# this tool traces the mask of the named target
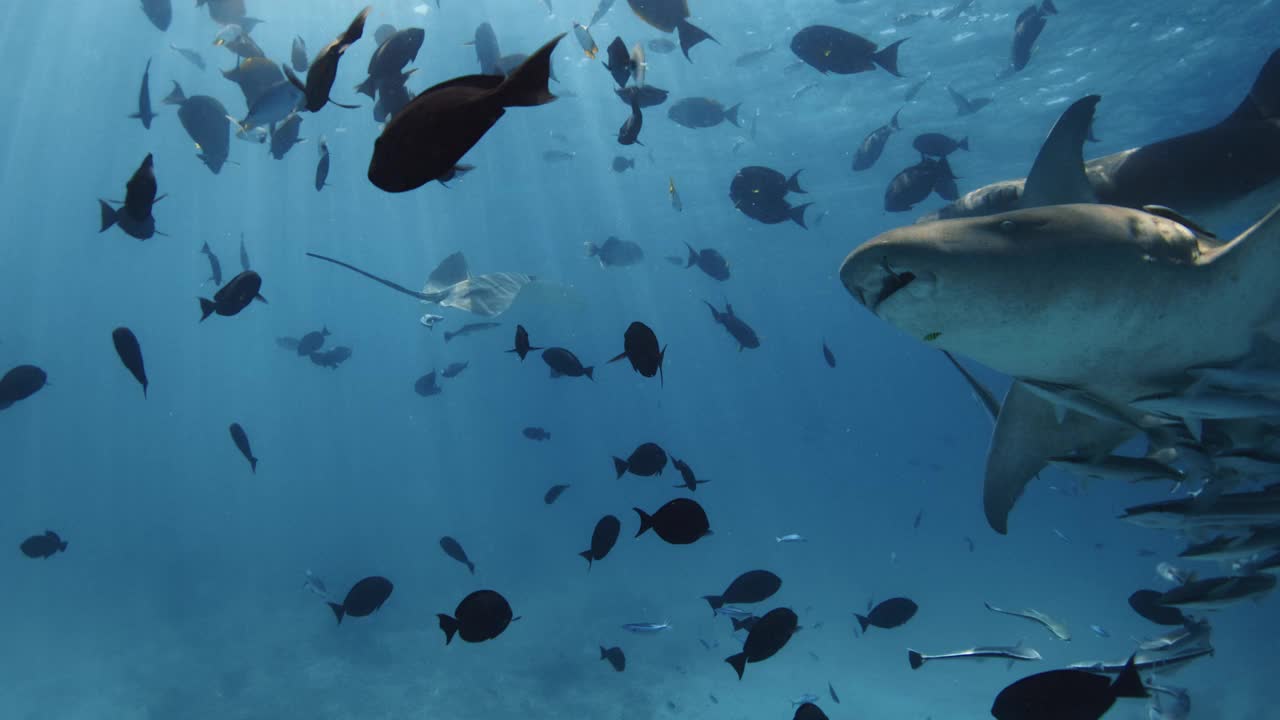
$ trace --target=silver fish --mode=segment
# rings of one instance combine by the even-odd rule
[[[327,601],[329,597],[326,586],[322,579],[314,575],[308,568],[305,572],[304,588],[324,599]]]
[[[908,650],[909,663],[912,669],[919,669],[925,662],[937,660],[958,659],[973,659],[980,660],[993,658],[1014,661],[1039,661],[1043,657],[1035,649],[1018,646],[1013,647],[991,646],[979,646],[963,650],[938,654],[926,654],[913,650]]]
[[[775,539],[777,543],[807,542],[808,539],[798,534],[793,533],[777,537]]]
[[[1203,647],[1178,653],[1161,653],[1139,652],[1133,656],[1133,662],[1136,669],[1140,672],[1149,672],[1160,670],[1167,672],[1200,658],[1214,655],[1213,647]],[[1067,666],[1071,669],[1078,669],[1101,673],[1118,674],[1124,669],[1128,659],[1124,661],[1102,662],[1080,662]]]
[[[654,623],[629,623],[622,626],[623,629],[636,634],[653,634],[668,630],[671,627],[668,621],[660,624]]]
[[[993,612],[1024,618],[1042,625],[1057,638],[1064,641],[1071,640],[1070,632],[1064,624],[1039,611],[1032,609],[1008,610],[995,607],[988,603],[984,603],[987,609]]]

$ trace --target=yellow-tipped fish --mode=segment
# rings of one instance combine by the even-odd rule
[[[597,56],[599,49],[596,43],[591,35],[587,26],[574,22],[573,27],[574,34],[588,58],[593,59]]]
[[[671,199],[672,207],[678,212],[682,212],[683,208],[683,205],[673,179],[669,177],[669,184],[668,191]]]

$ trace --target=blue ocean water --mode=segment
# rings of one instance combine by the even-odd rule
[[[940,354],[872,317],[838,282],[838,264],[857,244],[916,217],[881,210],[892,173],[918,160],[908,140],[923,130],[969,137],[972,150],[952,157],[961,191],[1024,174],[1048,128],[1072,99],[1101,94],[1093,157],[1211,125],[1236,107],[1274,46],[1264,33],[1280,16],[1275,3],[1059,2],[1025,71],[999,82],[1021,1],[980,0],[958,21],[894,25],[900,13],[943,10],[941,3],[691,0],[694,21],[719,41],[648,59],[648,81],[683,96],[743,103],[744,128],[685,129],[648,110],[640,148],[619,148],[614,137],[627,114],[606,74],[567,36],[555,53],[557,103],[511,110],[465,158],[479,169],[445,188],[386,195],[364,177],[378,126],[352,87],[363,78],[377,24],[426,28],[412,90],[477,70],[470,40],[478,23],[491,22],[506,52],[528,52],[592,14],[596,0],[521,0],[376,2],[366,35],[342,60],[333,98],[365,107],[305,115],[302,144],[278,162],[261,146],[232,139],[231,164],[212,175],[163,98],[174,81],[244,116],[241,92],[216,72],[233,66],[207,13],[178,0],[168,32],[156,30],[133,1],[5,4],[0,99],[0,203],[7,222],[0,253],[0,369],[30,363],[46,369],[51,385],[0,414],[0,511],[1,576],[0,718],[766,718],[791,716],[791,699],[813,692],[830,718],[983,718],[999,690],[1022,675],[1083,660],[1122,659],[1155,630],[1124,602],[1139,587],[1164,587],[1153,566],[1181,550],[1182,539],[1115,521],[1124,506],[1165,498],[1163,488],[1095,483],[1078,495],[1070,478],[1047,470],[1016,507],[1009,536],[995,535],[983,519],[980,485],[991,423]],[[1214,614],[1214,655],[1172,679],[1192,693],[1195,718],[1269,717],[1280,698],[1269,671],[1280,660],[1273,598]],[[496,329],[444,342],[443,331],[480,318],[427,306],[306,256],[308,250],[338,257],[416,289],[447,254],[462,250],[475,273],[506,271],[538,276]],[[791,606],[804,628],[779,655],[737,677],[723,661],[741,642],[701,599],[754,567],[779,573],[785,585],[764,607]],[[636,514],[682,495],[671,467],[660,478],[614,477],[610,458],[654,440],[713,482],[696,490],[715,534],[685,548],[635,534]],[[883,44],[902,37],[901,80],[879,70],[849,77],[791,70],[790,37],[812,23],[834,24]],[[282,64],[295,34],[315,53],[363,6],[351,0],[257,0],[253,38]],[[745,164],[803,171],[810,226],[757,224],[734,210],[727,185]],[[156,157],[158,237],[140,243],[113,228],[99,235],[96,198],[116,199],[146,153]],[[435,618],[481,587],[501,591],[521,618],[494,642],[445,646]],[[200,323],[196,298],[215,292],[200,244],[207,242],[233,276],[242,234],[268,303]],[[392,578],[396,590],[380,612],[341,623],[301,583],[309,568],[337,594],[368,574]],[[1025,641],[1045,656],[1033,670],[994,663],[907,667],[905,648],[938,651]],[[640,319],[668,346],[662,384],[605,361],[621,351],[623,329]],[[595,380],[550,378],[540,358],[505,354],[517,322],[540,344],[566,345],[597,370]],[[340,369],[323,369],[275,344],[325,325],[354,354]],[[855,636],[853,613],[890,596],[911,596],[922,609],[907,627]],[[903,127],[872,172],[850,172],[851,151],[901,106]],[[618,34],[630,44],[662,37],[620,1],[591,31],[601,47]],[[664,262],[689,244],[720,249],[733,265],[726,284]],[[138,334],[151,383],[146,399],[115,356],[109,335],[119,325]],[[641,244],[647,257],[636,267],[603,269],[582,247],[612,235]],[[740,351],[703,304],[731,304],[762,336],[760,349]],[[604,513],[624,520],[618,547],[588,572],[579,556]],[[1070,643],[982,607],[1037,607],[1072,626]],[[24,537],[55,529],[69,548],[46,562],[15,552]],[[470,366],[429,399],[412,392],[418,376],[460,360]],[[157,120],[149,131],[130,118],[148,57]],[[958,119],[943,86],[996,98],[982,113]],[[226,435],[232,421],[245,426],[261,464],[253,474]],[[440,535],[458,537],[478,567],[474,576],[439,551]],[[319,137],[332,151],[331,187],[312,187]],[[597,650],[617,644],[628,654],[627,672],[613,673]],[[622,623],[670,621],[672,629],[651,637],[625,633]],[[1145,703],[1124,700],[1107,717],[1145,718]],[[203,73],[168,47],[196,48],[210,65]],[[777,50],[745,69],[734,58],[773,43]],[[927,71],[935,76],[912,104],[902,94]],[[546,427],[553,439],[537,444],[520,435],[524,426]],[[634,172],[612,173],[614,155],[636,158]],[[542,493],[561,482],[572,487],[549,508]],[[417,322],[427,310],[447,316],[433,332]],[[1009,380],[968,364],[1001,393]],[[672,210],[667,181],[676,182],[685,210]],[[568,162],[544,162],[545,150],[573,151]],[[839,360],[833,370],[822,361],[824,339]]]

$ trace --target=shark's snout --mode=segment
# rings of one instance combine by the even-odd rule
[[[933,273],[898,264],[887,254],[854,253],[846,262],[841,274],[847,288],[853,296],[874,313],[879,314],[880,308],[892,298],[903,295],[919,299],[929,298],[936,287],[936,277]]]

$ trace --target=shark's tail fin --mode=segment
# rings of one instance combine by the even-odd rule
[[[1270,56],[1259,72],[1248,94],[1234,112],[1223,121],[1222,125],[1255,125],[1280,119],[1280,50],[1276,50]]]

